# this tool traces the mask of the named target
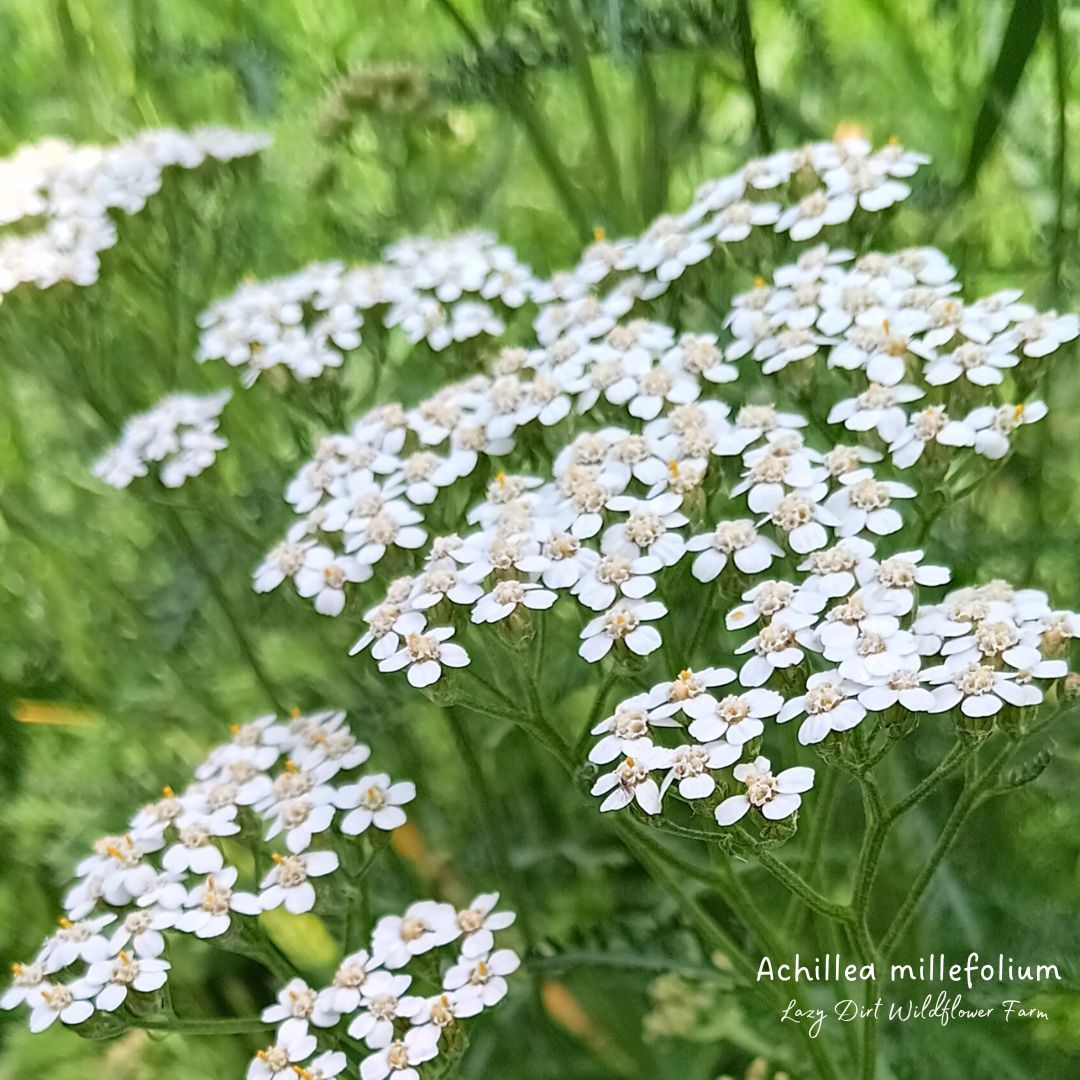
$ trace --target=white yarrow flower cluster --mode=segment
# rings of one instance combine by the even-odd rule
[[[160,481],[167,488],[177,488],[212,465],[218,452],[227,447],[228,442],[218,431],[221,412],[231,397],[231,391],[226,390],[208,395],[177,394],[164,398],[148,412],[132,417],[126,422],[119,441],[105,452],[93,465],[93,474],[114,488],[126,488],[137,478],[147,476],[153,466]]]

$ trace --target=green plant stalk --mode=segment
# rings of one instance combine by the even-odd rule
[[[256,680],[277,712],[284,714],[288,711],[282,703],[277,691],[258,658],[239,618],[233,610],[232,605],[216,573],[209,564],[177,511],[171,507],[166,507],[166,513],[175,535],[191,561],[204,579],[216,602],[224,615],[238,649],[250,668]]]
[[[618,210],[616,221],[621,223],[625,216],[625,206],[618,164],[611,138],[607,113],[600,95],[592,69],[586,41],[573,0],[554,0],[556,6],[593,131],[598,158],[605,175],[609,198]]]
[[[750,94],[754,108],[755,128],[759,150],[768,155],[774,147],[758,69],[750,6],[750,0],[736,0],[736,21],[740,52],[746,86]]]
[[[886,958],[906,931],[934,875],[956,840],[972,812],[992,795],[989,789],[1008,760],[1019,749],[1019,743],[1012,743],[1004,748],[994,761],[979,775],[969,780],[960,795],[933,850],[916,877],[909,891],[881,940],[880,947],[882,955]]]

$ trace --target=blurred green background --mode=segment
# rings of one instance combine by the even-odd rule
[[[97,286],[13,294],[0,309],[0,961],[23,959],[49,929],[71,867],[94,837],[114,829],[165,783],[179,784],[225,726],[271,705],[246,655],[251,650],[283,706],[348,706],[380,765],[421,781],[417,828],[376,883],[375,909],[394,910],[414,894],[501,885],[523,918],[537,983],[478,1026],[462,1075],[499,1078],[701,1077],[740,1072],[765,1046],[667,901],[635,874],[625,851],[551,764],[497,724],[436,709],[397,680],[375,680],[366,663],[345,657],[356,628],[282,596],[252,595],[248,573],[291,519],[280,493],[321,425],[303,421],[263,384],[236,399],[223,423],[232,445],[212,470],[165,505],[97,485],[88,468],[127,417],[171,390],[230,385],[231,371],[193,364],[196,313],[243,278],[290,272],[312,259],[375,260],[382,245],[406,233],[488,227],[542,273],[571,263],[595,226],[617,236],[637,231],[659,211],[682,208],[696,185],[759,152],[858,126],[879,142],[892,135],[933,156],[894,226],[895,240],[939,245],[956,261],[969,298],[1015,283],[1038,305],[1077,308],[1077,71],[1080,13],[1047,0],[816,0],[716,2],[307,0],[7,0],[0,8],[0,155],[48,135],[107,142],[147,127],[224,123],[273,134],[262,160],[167,177],[164,193],[123,223]],[[1067,741],[1043,780],[979,816],[934,893],[935,948],[945,935],[1047,960],[1048,943],[1076,957],[1080,933],[1069,913],[1079,886],[1076,741]],[[1051,415],[977,498],[951,510],[934,534],[933,553],[963,581],[1000,576],[1047,589],[1061,606],[1076,605],[1080,470],[1079,381],[1069,352],[1052,380]],[[240,1037],[89,1044],[67,1030],[29,1039],[22,1014],[0,1014],[0,1076],[148,1078],[240,1076],[253,1046]],[[951,1054],[980,1053],[980,1077],[1080,1076],[1080,1001],[1056,996],[1048,1024],[949,1032]],[[176,971],[178,1008],[252,1013],[273,993],[260,972],[191,947]],[[451,362],[417,350],[390,372],[384,393],[412,400],[448,377]],[[896,1078],[927,1076],[935,1030],[890,1051]],[[333,964],[329,947],[310,926],[301,945],[315,966]],[[565,707],[587,699],[586,670]],[[652,980],[674,970],[689,983]]]

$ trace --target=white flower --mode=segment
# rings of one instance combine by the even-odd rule
[[[589,662],[596,662],[606,655],[616,642],[623,642],[630,651],[638,655],[648,655],[661,646],[662,640],[658,630],[644,623],[662,618],[667,614],[667,606],[657,601],[620,600],[604,614],[590,621],[581,632],[582,643],[577,652]]]
[[[493,933],[507,928],[514,923],[516,916],[513,912],[494,911],[499,899],[499,892],[478,895],[464,908],[457,912],[456,921],[464,936],[461,949],[464,958],[475,958],[488,955],[493,947],[494,941]]]
[[[187,910],[176,917],[176,929],[193,934],[200,938],[218,937],[229,929],[231,912],[252,916],[259,914],[263,908],[258,898],[251,893],[232,891],[239,874],[235,867],[227,867],[219,872],[209,875],[203,883],[192,888],[187,895],[184,905]]]
[[[388,1046],[365,1058],[361,1065],[360,1074],[361,1080],[385,1080],[388,1076],[395,1080],[419,1080],[420,1074],[415,1067],[434,1058],[438,1055],[438,1029],[431,1025],[411,1028],[399,1039],[392,1041]]]
[[[866,710],[855,697],[863,687],[842,678],[837,671],[815,673],[806,680],[806,694],[790,699],[780,710],[776,720],[781,724],[801,714],[807,714],[798,733],[799,742],[804,745],[821,742],[828,734],[847,730],[859,724],[865,716]]]
[[[917,493],[910,486],[894,481],[877,481],[868,468],[841,477],[841,487],[826,500],[825,506],[838,519],[837,534],[842,537],[852,536],[866,529],[877,535],[887,535],[897,531],[904,525],[901,516],[890,504],[893,499],[914,498]]]
[[[51,974],[69,966],[79,960],[91,963],[115,954],[116,949],[111,949],[111,942],[99,932],[117,919],[114,913],[106,914],[73,922],[66,918],[59,919],[59,929],[44,942],[36,959],[46,974]]]
[[[12,963],[12,982],[0,998],[0,1009],[10,1010],[25,1002],[33,1001],[42,988],[48,988],[47,976],[41,963],[37,961],[31,963]]]
[[[473,609],[471,618],[474,623],[488,623],[500,621],[508,617],[520,606],[533,610],[545,610],[551,607],[557,599],[557,594],[536,583],[522,582],[511,579],[507,579],[496,583],[490,592],[482,596],[476,603]]]
[[[715,383],[723,383],[734,381],[738,375],[737,368],[724,362],[723,354],[717,343],[717,336],[713,334],[699,334],[683,333],[678,341],[663,357],[663,362],[666,367],[673,368],[677,365],[680,369],[690,375],[700,377]]]
[[[914,662],[919,645],[918,639],[909,631],[899,629],[899,622],[894,616],[877,614],[866,617],[857,624],[836,620],[827,623],[820,629],[819,639],[825,658],[839,665],[840,673],[844,678],[865,684],[888,675]]]
[[[417,579],[414,592],[410,600],[411,605],[418,610],[425,610],[434,606],[445,598],[454,604],[471,605],[483,595],[483,589],[479,586],[461,579],[452,564],[447,561],[441,561],[428,567]]]
[[[795,767],[787,769],[773,776],[769,759],[758,757],[752,762],[734,766],[733,777],[746,786],[746,793],[725,798],[715,809],[716,822],[722,826],[730,826],[740,820],[752,807],[756,807],[767,820],[779,820],[791,816],[801,805],[801,794],[811,789],[814,782],[814,769],[806,767]]]
[[[1080,335],[1080,319],[1074,314],[1058,315],[1055,311],[1042,314],[1037,314],[1016,325],[1009,335],[1019,344],[1024,355],[1030,357],[1042,357],[1058,350],[1062,345],[1075,339]]]
[[[88,966],[84,983],[93,988],[95,1009],[112,1013],[126,1000],[129,991],[150,992],[158,989],[165,984],[170,965],[167,961],[157,958],[136,958],[121,950],[115,958],[98,961]]]
[[[273,808],[273,820],[265,836],[269,841],[284,831],[286,848],[292,853],[299,853],[310,847],[314,836],[327,830],[333,821],[335,810],[332,801],[334,790],[322,785],[299,798],[283,800]]]
[[[918,586],[929,587],[941,586],[950,580],[950,572],[946,567],[922,564],[924,553],[921,549],[893,555],[879,562],[868,557],[859,563],[855,570],[856,579],[867,591],[868,598],[872,600],[880,593],[892,603],[894,614],[905,615],[914,607],[915,592]]]
[[[420,612],[403,615],[394,628],[403,640],[402,647],[379,662],[379,670],[385,672],[398,671],[408,666],[408,681],[412,686],[420,688],[430,685],[441,677],[443,667],[459,668],[469,665],[469,657],[464,648],[448,640],[455,634],[452,628],[446,627],[427,629],[424,617]]]
[[[711,582],[722,572],[730,558],[739,570],[747,574],[759,573],[769,568],[774,559],[783,557],[783,551],[773,540],[759,534],[752,521],[745,519],[719,522],[712,532],[695,535],[687,541],[686,550],[700,552],[692,563],[692,575],[700,582]]]
[[[972,445],[976,453],[992,460],[998,460],[1006,455],[1010,446],[1009,438],[1016,429],[1022,425],[1039,421],[1047,415],[1047,407],[1042,401],[1037,401],[1026,404],[979,407],[967,415],[955,437],[965,439],[970,437],[971,441],[958,442],[957,445]]]
[[[696,672],[688,668],[682,670],[674,680],[654,686],[646,699],[650,708],[649,715],[651,724],[682,711],[692,719],[710,712],[708,691],[714,687],[726,685],[735,679],[735,672],[728,668],[711,667]]]
[[[340,1051],[326,1051],[305,1064],[301,1080],[330,1080],[344,1071],[348,1063],[346,1055]]]
[[[764,730],[763,718],[777,715],[784,702],[783,696],[775,691],[760,689],[751,689],[741,694],[730,694],[719,700],[710,696],[704,703],[709,709],[698,708],[698,714],[688,728],[691,737],[706,743],[722,738],[734,746],[739,747],[762,734]]]
[[[298,1020],[287,1020],[279,1029],[273,1045],[257,1052],[247,1071],[247,1080],[294,1080],[296,1074],[294,1065],[307,1059],[315,1052],[317,1045],[316,1038],[308,1033],[306,1022]]]
[[[902,667],[888,675],[881,683],[869,686],[859,691],[858,700],[868,711],[882,712],[898,704],[910,712],[936,712],[941,710],[933,693],[922,685],[926,678],[925,673],[918,669],[918,658],[912,658],[913,667],[909,666]]]
[[[902,469],[909,468],[919,460],[927,446],[932,443],[951,446],[974,446],[975,435],[961,424],[951,421],[942,406],[930,406],[911,415],[905,428],[891,442],[889,446],[893,464]]]
[[[593,728],[591,734],[603,736],[588,754],[589,761],[598,764],[608,764],[621,755],[633,755],[643,739],[647,739],[650,727],[675,726],[677,721],[654,717],[649,710],[650,694],[639,694],[620,703],[612,715],[602,720]]]
[[[769,520],[785,537],[792,550],[801,555],[825,546],[829,542],[825,527],[839,528],[840,520],[827,504],[823,505],[821,500],[825,498],[828,490],[826,483],[822,482],[807,489],[797,489],[776,499],[774,490],[762,500],[765,504],[764,511],[766,516],[762,521]]]
[[[31,1032],[38,1033],[52,1025],[58,1018],[67,1025],[80,1025],[94,1013],[94,1006],[87,998],[94,996],[98,991],[97,987],[84,980],[67,985],[56,983],[40,984],[27,999],[31,1007],[29,1026]]]
[[[611,553],[601,556],[589,549],[583,549],[579,554],[580,577],[571,591],[587,608],[600,612],[610,607],[620,595],[633,599],[640,599],[652,593],[656,586],[651,574],[663,567],[657,556],[631,557],[627,555]]]
[[[312,1021],[317,998],[316,992],[301,978],[297,977],[290,980],[277,994],[277,1004],[264,1008],[261,1014],[261,1019],[271,1023],[277,1023],[291,1019],[299,1020],[305,1023]]]
[[[1006,702],[1019,706],[1027,703],[1026,688],[1014,684],[1015,673],[996,670],[985,664],[955,662],[953,657],[946,664],[926,671],[927,680],[937,685],[933,692],[937,705],[936,711],[949,711],[959,704],[962,714],[971,717],[985,717],[997,713]]]
[[[923,397],[923,391],[912,385],[897,385],[885,386],[873,381],[867,389],[854,398],[845,399],[833,406],[827,417],[829,423],[842,423],[849,430],[862,432],[876,430],[880,438],[887,443],[892,443],[900,438],[908,422],[907,415],[900,406]]]
[[[412,1019],[423,1006],[423,998],[405,995],[412,982],[411,976],[404,974],[396,975],[388,971],[374,971],[365,979],[361,993],[361,1011],[349,1024],[348,1033],[351,1037],[362,1040],[372,1049],[381,1049],[390,1045],[394,1037],[394,1021],[398,1018]]]
[[[397,969],[406,965],[413,956],[420,955],[457,939],[461,933],[456,920],[456,913],[452,905],[426,900],[411,904],[402,916],[384,916],[377,922],[372,938],[372,950],[376,961],[390,969]]]
[[[775,669],[790,667],[801,662],[804,654],[798,647],[794,630],[780,622],[766,624],[757,635],[735,649],[736,654],[751,652],[755,653],[743,665],[739,673],[739,679],[743,686],[751,688],[759,687],[769,679]]]
[[[782,214],[776,224],[777,232],[788,232],[792,240],[800,242],[811,239],[819,234],[823,227],[837,225],[849,220],[857,207],[857,196],[847,191],[820,190],[807,196]]]
[[[680,795],[686,799],[708,798],[717,787],[710,771],[731,765],[741,757],[741,747],[724,741],[716,741],[705,744],[684,744],[674,749],[671,758],[671,767],[661,784],[660,797],[664,795],[671,784],[677,781]]]
[[[1003,381],[1002,369],[1014,367],[1019,363],[1018,357],[1009,351],[1009,342],[999,339],[999,341],[986,345],[965,341],[950,353],[941,355],[926,364],[924,371],[925,381],[932,386],[943,385],[953,382],[962,375],[969,381],[980,386],[996,385]]]
[[[421,1008],[412,1019],[413,1025],[430,1027],[441,1037],[442,1032],[460,1020],[477,1015],[484,1010],[483,996],[479,987],[466,986],[456,991],[442,993],[423,1000]]]
[[[827,599],[818,592],[802,589],[787,581],[764,581],[743,594],[742,599],[746,602],[733,608],[726,616],[726,625],[729,630],[740,629],[753,625],[760,618],[776,623],[781,623],[794,631],[802,630],[815,622],[815,617],[825,605]]]
[[[1039,704],[1043,699],[1042,691],[1030,682],[1034,679],[1051,679],[1064,677],[1068,671],[1068,664],[1063,660],[1045,660],[1037,648],[1030,646],[1019,646],[1008,649],[1001,656],[1015,671],[1015,681],[1012,688],[1019,699],[1011,703],[1027,706]]]
[[[520,960],[511,949],[499,949],[487,956],[471,958],[463,956],[446,971],[443,980],[444,990],[457,991],[467,987],[478,989],[484,1007],[489,1008],[501,1001],[509,990],[505,978],[519,968]]]
[[[785,442],[798,442],[799,446],[776,445],[771,441],[764,447],[747,451],[743,459],[746,467],[739,483],[730,491],[733,498],[748,492],[748,507],[755,512],[761,512],[784,497],[790,488],[808,488],[824,479],[827,474],[823,468],[815,466],[801,447],[801,438],[796,435],[786,437]]]
[[[600,807],[601,812],[625,808],[636,801],[643,811],[651,815],[659,814],[661,806],[661,794],[659,785],[651,775],[654,770],[671,768],[673,754],[671,750],[653,745],[649,739],[642,739],[635,747],[632,755],[626,757],[615,770],[598,778],[591,789],[593,795],[607,795]]]
[[[358,1010],[364,985],[371,973],[380,966],[366,950],[361,950],[345,957],[336,971],[332,984],[318,993],[312,1022],[320,1026],[329,1027],[335,1025],[343,1015],[350,1015]]]
[[[166,907],[155,905],[128,913],[109,941],[109,954],[113,955],[130,945],[137,957],[155,958],[162,955],[165,948],[165,939],[161,931],[175,927],[180,916],[178,912]],[[94,958],[102,959],[104,956]]]
[[[200,875],[220,870],[224,864],[221,851],[213,842],[215,838],[235,835],[241,830],[235,819],[237,811],[236,806],[226,806],[209,814],[185,813],[176,820],[178,842],[166,849],[162,857],[163,870],[179,875],[188,871]]]
[[[321,615],[339,616],[345,607],[345,587],[347,583],[363,582],[372,576],[371,568],[350,555],[336,555],[331,549],[320,545],[305,551],[303,567],[296,573],[295,582],[298,594],[305,598],[314,598],[315,608]]]
[[[799,587],[804,591],[817,591],[830,598],[844,596],[850,593],[856,582],[856,573],[863,562],[873,556],[875,548],[871,541],[858,537],[849,537],[824,550],[812,552],[797,568],[810,576]]]
[[[351,811],[340,823],[339,830],[346,835],[359,835],[372,825],[381,830],[391,831],[406,823],[406,815],[400,806],[413,800],[416,794],[415,785],[409,781],[392,783],[389,774],[376,774],[363,777],[355,784],[340,788],[335,797],[335,805]]]
[[[299,854],[281,855],[275,852],[273,857],[275,865],[260,883],[261,891],[259,901],[264,910],[271,910],[283,905],[290,914],[299,914],[311,911],[317,896],[309,878],[327,875],[336,870],[339,864],[338,855],[329,851],[310,851]]]
[[[297,541],[286,539],[269,552],[264,560],[253,573],[253,587],[256,592],[266,592],[275,589],[287,578],[292,579],[304,567],[306,552],[316,543],[312,539]]]

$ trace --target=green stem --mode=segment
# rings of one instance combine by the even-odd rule
[[[826,772],[825,779],[818,794],[817,804],[806,848],[801,857],[802,876],[811,880],[816,871],[828,830],[832,810],[839,787],[840,774],[838,770],[831,769]],[[782,925],[789,929],[789,936],[793,938],[797,936],[805,909],[805,905],[800,905],[798,895],[793,893],[784,914]]]
[[[752,853],[759,863],[794,895],[814,911],[828,918],[839,921],[846,921],[851,917],[848,908],[828,900],[814,889],[796,872],[767,850],[759,850]]]
[[[890,807],[884,814],[884,821],[889,824],[927,797],[943,781],[957,769],[970,754],[974,752],[974,747],[957,740],[934,770],[929,774],[905,796]]]
[[[273,684],[261,664],[239,618],[233,610],[232,605],[217,575],[208,562],[178,513],[169,506],[166,511],[175,535],[191,561],[204,579],[211,593],[226,619],[238,648],[267,697],[279,713],[287,713]]]
[[[757,139],[761,153],[771,153],[773,145],[772,137],[759,75],[749,0],[736,0],[736,24],[741,58],[746,85],[753,103]]]
[[[880,945],[881,953],[885,958],[907,930],[922,899],[938,868],[957,839],[970,814],[988,797],[988,790],[1008,760],[1019,747],[1019,743],[1012,743],[1004,748],[983,773],[969,780],[959,797],[934,848],[916,877],[900,907],[882,938]]]
[[[607,115],[592,71],[586,39],[581,27],[573,0],[555,0],[555,4],[588,113],[596,144],[597,155],[607,183],[609,199],[620,209],[620,221],[625,210],[618,164],[611,140]]]
[[[1051,243],[1051,267],[1053,298],[1056,303],[1061,299],[1061,275],[1065,244],[1065,219],[1067,182],[1068,132],[1067,118],[1069,73],[1064,33],[1062,32],[1059,0],[1048,0],[1047,11],[1050,27],[1054,61],[1056,121],[1053,178],[1056,202],[1053,233]]]
[[[247,1018],[206,1019],[196,1018],[152,1018],[133,1020],[133,1026],[149,1030],[183,1034],[216,1035],[220,1036],[260,1032],[273,1028],[274,1022],[264,1021],[257,1017]]]
[[[506,79],[503,84],[503,99],[508,109],[516,116],[530,141],[539,164],[560,199],[567,214],[583,238],[589,236],[591,229],[589,216],[579,198],[578,193],[561,160],[523,81],[523,76],[519,75],[514,83]],[[436,4],[451,20],[468,43],[480,57],[485,51],[478,33],[452,0],[435,0]]]

